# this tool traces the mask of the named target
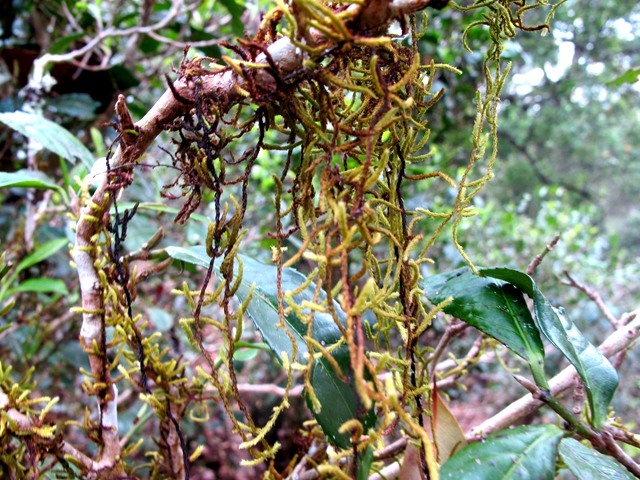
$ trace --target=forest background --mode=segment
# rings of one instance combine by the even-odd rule
[[[27,184],[4,176],[0,191],[0,242],[4,250],[0,326],[0,381],[5,392],[17,383],[30,386],[30,396],[60,397],[47,414],[48,424],[74,419],[79,425],[67,425],[67,439],[90,455],[96,447],[82,434],[83,416],[94,414],[95,400],[83,392],[83,372],[91,369],[78,339],[81,325],[79,284],[66,247],[75,241],[67,215],[78,213],[83,180],[107,169],[102,162],[90,173],[93,159],[105,157],[119,132],[107,123],[118,121],[114,113],[118,93],[123,93],[134,121],[143,117],[165,91],[189,44],[188,57],[233,55],[227,42],[258,32],[261,15],[272,6],[262,1],[210,0],[194,3],[122,0],[87,2],[4,0],[1,5],[0,115],[38,104],[44,116],[71,131],[92,154],[58,155],[37,147],[6,120],[0,131],[0,172],[28,175]],[[503,61],[513,62],[499,105],[499,151],[492,181],[472,200],[478,215],[460,222],[457,239],[475,265],[509,267],[522,270],[553,241],[554,245],[534,272],[536,282],[552,304],[560,304],[595,346],[612,332],[612,321],[637,309],[640,296],[640,204],[637,199],[640,168],[638,158],[640,82],[640,6],[632,0],[567,1],[555,12],[548,35],[522,31],[504,43]],[[419,42],[421,61],[455,66],[460,72],[442,68],[434,78],[433,90],[446,89],[442,99],[429,110],[430,146],[429,168],[457,179],[463,175],[473,146],[471,132],[477,112],[476,91],[485,82],[483,64],[490,38],[487,28],[470,28],[463,47],[464,28],[482,19],[482,10],[462,11],[450,7],[429,10],[428,28]],[[215,192],[203,192],[202,203],[182,229],[170,226],[182,203],[161,193],[172,178],[169,134],[163,134],[148,152],[120,203],[122,210],[140,202],[135,220],[128,224],[121,252],[141,252],[150,241],[160,247],[201,245],[207,241],[207,219],[215,213]],[[161,332],[160,345],[196,366],[203,362],[178,323],[188,300],[171,293],[185,282],[198,289],[202,281],[202,270],[186,265],[149,273],[152,278],[138,289],[135,307],[148,322],[146,333]],[[236,469],[241,460],[249,459],[220,402],[213,402],[206,413],[207,428],[187,416],[180,422],[192,452],[200,445],[191,466],[191,478],[255,478],[264,474],[265,464]],[[504,368],[519,368],[518,359],[496,353],[491,360],[480,362],[447,393],[450,408],[465,432],[524,394]],[[277,174],[288,159],[281,150],[262,149],[251,171],[242,253],[269,264],[276,241],[270,234],[277,219],[272,207]],[[246,325],[242,345],[234,357],[241,393],[258,425],[266,424],[288,380],[256,332]],[[163,462],[143,452],[153,452],[162,437],[158,421],[133,387],[120,392],[118,426],[126,439],[144,437],[134,453],[142,478]],[[282,444],[273,464],[280,472],[308,445],[298,432],[310,418],[298,389],[289,400],[291,404],[268,434],[268,441]],[[627,428],[638,430],[640,400],[637,348],[618,368],[622,381],[611,406]],[[404,191],[406,208],[436,211],[454,203],[457,191],[443,183],[413,182]],[[450,236],[442,235],[430,249],[431,265],[423,265],[425,276],[467,265]],[[30,472],[37,478],[52,478],[75,467],[45,462]],[[31,90],[25,88],[45,52],[52,67]],[[476,338],[465,331],[452,353],[464,357]],[[427,344],[444,332],[447,325],[440,317],[424,340]],[[301,239],[291,235],[284,244],[292,251],[301,247]],[[211,339],[210,352],[222,351],[223,341]],[[625,445],[627,454],[638,459],[638,448]],[[18,447],[5,438],[4,454]],[[0,463],[4,475],[17,467]],[[67,53],[84,48],[81,56]],[[23,459],[36,454],[25,449]]]

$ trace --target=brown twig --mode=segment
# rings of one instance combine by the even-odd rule
[[[563,272],[568,281],[563,283],[572,287],[576,288],[586,294],[597,306],[604,316],[614,328],[618,328],[620,325],[619,321],[618,321],[605,304],[600,294],[596,290],[581,283],[574,279],[566,268],[563,271]]]
[[[495,358],[496,354],[494,350],[484,353],[482,356],[478,357],[482,350],[482,347],[485,337],[482,333],[475,341],[463,359],[455,362],[450,359],[445,362],[441,362],[434,368],[437,371],[444,369],[446,365],[454,364],[452,366],[453,368],[463,366],[456,373],[449,376],[436,382],[438,389],[443,389],[453,387],[458,379],[469,365],[482,362],[482,361]]]
[[[555,246],[558,242],[562,234],[557,234],[545,248],[543,252],[535,256],[534,258],[528,266],[525,272],[529,275],[533,274],[536,268],[540,265],[544,258]]]
[[[382,460],[388,458],[394,457],[399,453],[404,450],[408,442],[409,438],[408,436],[403,436],[403,437],[388,445],[383,449],[374,453],[374,460]]]
[[[237,384],[238,393],[260,393],[277,395],[282,397],[286,395],[293,397],[301,396],[304,388],[304,385],[299,385],[287,391],[286,389],[272,384],[265,384],[257,385],[242,383]]]
[[[451,341],[464,332],[469,326],[468,324],[463,322],[459,319],[453,318],[450,324],[446,328],[437,345],[430,359],[430,363],[432,364],[432,376],[435,376],[436,367],[438,360]]]
[[[608,453],[614,457],[632,473],[637,477],[640,478],[640,465],[633,460],[627,453],[623,451],[615,441],[610,431],[604,430],[600,436],[603,439],[606,451],[602,453]]]

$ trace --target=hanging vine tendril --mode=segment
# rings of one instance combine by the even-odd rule
[[[311,381],[313,364],[325,358],[340,379],[348,379],[359,402],[359,414],[374,411],[379,421],[368,432],[357,417],[340,428],[351,435],[352,449],[338,451],[338,457],[352,456],[351,464],[322,464],[322,472],[339,476],[356,473],[359,454],[399,429],[421,442],[422,469],[434,479],[439,470],[424,419],[432,411],[432,385],[428,367],[435,353],[419,345],[419,339],[447,302],[426,310],[419,284],[431,247],[450,225],[454,243],[472,269],[476,269],[458,240],[460,221],[476,214],[472,200],[491,178],[497,154],[498,97],[510,68],[501,65],[502,42],[520,30],[548,28],[524,26],[523,15],[530,9],[547,5],[503,0],[477,2],[468,8],[484,8],[483,19],[469,27],[487,26],[492,37],[484,65],[485,85],[476,95],[477,115],[471,134],[473,146],[467,166],[458,180],[430,167],[429,110],[446,92],[434,89],[434,81],[443,70],[460,73],[454,66],[433,61],[423,65],[417,42],[428,26],[426,14],[419,23],[414,14],[430,2],[390,3],[386,11],[377,3],[331,4],[316,0],[294,0],[290,7],[280,0],[265,16],[256,37],[224,45],[236,54],[219,65],[207,58],[184,59],[167,95],[175,100],[173,116],[145,130],[134,125],[125,107],[120,107],[121,161],[110,167],[108,186],[99,200],[87,201],[92,210],[80,219],[100,225],[78,251],[89,252],[99,269],[103,325],[116,327],[113,340],[93,353],[104,361],[107,349],[116,349],[116,358],[88,391],[93,393],[127,378],[140,368],[145,399],[168,425],[165,450],[152,461],[154,476],[164,471],[183,478],[190,462],[178,421],[184,413],[199,421],[198,412],[207,411],[202,392],[212,385],[253,460],[244,463],[253,464],[272,459],[280,446],[268,444],[265,437],[289,402],[287,393],[263,427],[256,425],[239,393],[233,355],[252,293],[242,302],[233,301],[242,280],[243,265],[238,252],[246,232],[244,221],[250,204],[252,174],[261,151],[286,151],[279,171],[273,171],[275,224],[269,235],[276,240],[272,258],[277,268],[278,313],[281,327],[292,343],[292,355],[281,358],[287,377],[286,393],[293,386],[295,372],[300,370],[309,403],[317,413],[322,408]],[[102,220],[118,191],[130,186],[135,163],[151,140],[161,129],[173,134],[172,166],[180,173],[162,194],[169,199],[186,199],[174,222],[183,225],[201,204],[205,191],[213,192],[213,213],[204,242],[210,262],[201,288],[192,291],[186,283],[173,293],[184,296],[191,311],[180,323],[190,341],[208,363],[189,378],[184,362],[166,357],[155,336],[143,338],[140,317],[132,318],[136,274],[118,256],[131,214],[116,214],[114,227]],[[443,182],[457,191],[454,203],[444,211],[408,207],[403,196],[409,183]],[[336,344],[323,345],[313,339],[315,311],[329,314],[343,336]],[[282,284],[283,270],[304,259],[313,268],[298,291],[285,291]],[[307,363],[298,362],[298,345],[284,318],[294,314],[306,327]],[[206,336],[221,337],[224,345],[217,362],[205,346]],[[348,347],[350,372],[343,372],[331,353]],[[123,356],[131,368],[118,367],[122,377],[110,380],[109,372]],[[183,459],[172,458],[171,433],[176,431]],[[296,294],[314,284],[314,298],[298,304]],[[404,32],[400,37],[386,34],[390,22],[398,19]],[[300,247],[289,253],[282,244],[294,235],[300,238]],[[146,374],[161,388],[154,393],[146,383]],[[78,310],[93,319],[94,311],[85,307]],[[245,419],[239,420],[233,412],[236,404]]]

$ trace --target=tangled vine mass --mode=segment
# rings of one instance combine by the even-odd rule
[[[438,478],[438,460],[427,425],[435,400],[435,366],[442,351],[417,341],[446,303],[430,308],[419,285],[432,247],[439,236],[448,233],[471,268],[476,269],[458,241],[459,222],[476,214],[471,201],[490,179],[496,158],[499,94],[510,69],[501,62],[502,44],[521,30],[544,30],[548,25],[526,25],[524,16],[532,8],[543,7],[549,18],[557,6],[523,0],[483,0],[459,9],[482,9],[482,18],[468,28],[487,28],[491,39],[484,64],[485,83],[476,95],[477,117],[470,131],[473,145],[465,171],[457,180],[430,167],[429,110],[446,92],[434,89],[434,81],[444,69],[459,74],[456,66],[423,60],[417,41],[429,27],[424,8],[445,6],[428,0],[378,1],[346,3],[315,0],[280,1],[264,15],[257,35],[224,45],[232,52],[221,65],[211,58],[184,58],[175,81],[168,78],[168,90],[141,122],[134,123],[122,97],[117,103],[119,148],[108,157],[108,176],[92,195],[86,187],[81,198],[84,206],[77,214],[76,244],[72,255],[81,281],[83,323],[80,340],[90,359],[91,371],[85,373],[84,393],[98,398],[100,417],[97,421],[87,414],[81,426],[101,450],[97,461],[78,451],[58,437],[34,430],[42,455],[52,452],[93,478],[135,478],[137,466],[127,460],[139,444],[122,442],[117,429],[117,386],[124,382],[137,389],[161,422],[156,452],[147,453],[152,478],[189,478],[189,465],[199,454],[180,427],[183,417],[206,424],[211,403],[221,402],[251,458],[246,464],[266,463],[265,478],[283,478],[270,462],[280,447],[265,438],[289,403],[288,391],[302,378],[306,402],[318,421],[307,430],[308,441],[326,443],[327,430],[321,426],[324,405],[313,378],[319,363],[352,394],[358,407],[330,441],[338,460],[318,463],[317,472],[338,479],[358,475],[358,463],[371,462],[367,452],[384,447],[385,439],[401,432],[421,443],[421,468],[432,478]],[[198,290],[186,285],[173,293],[184,297],[189,310],[179,322],[206,362],[195,371],[163,345],[160,334],[145,331],[146,320],[136,312],[137,284],[173,263],[164,250],[153,251],[156,238],[133,256],[121,251],[129,221],[135,221],[135,211],[119,211],[117,197],[132,183],[138,161],[160,132],[169,132],[173,145],[166,149],[177,175],[162,195],[184,201],[175,223],[182,226],[198,208],[205,192],[213,192],[215,209],[205,240],[208,269]],[[240,294],[248,259],[238,254],[247,231],[244,218],[251,201],[252,171],[262,150],[282,151],[286,160],[274,171],[273,226],[277,327],[290,340],[290,351],[275,352],[288,376],[285,394],[266,425],[256,425],[238,390],[233,355],[259,284]],[[457,194],[446,212],[406,206],[402,194],[411,182],[446,182]],[[311,267],[294,290],[288,290],[283,280],[302,259]],[[329,319],[338,333],[331,344],[317,340],[318,319]],[[224,350],[214,359],[205,341],[215,334],[224,340]],[[156,262],[144,272],[129,268],[131,261],[142,258]],[[294,235],[301,240],[296,252],[283,244]],[[458,366],[436,378],[461,374]],[[304,325],[303,335],[292,331],[291,324]],[[396,35],[388,32],[394,22],[400,26]],[[113,327],[113,336],[107,341],[106,328]]]

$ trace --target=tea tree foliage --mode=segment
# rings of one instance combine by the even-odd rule
[[[508,269],[477,267],[461,245],[459,226],[477,214],[472,201],[491,179],[498,154],[498,104],[510,67],[501,60],[505,42],[520,32],[546,31],[559,3],[491,0],[449,7],[480,12],[479,19],[460,29],[464,46],[472,28],[489,31],[483,62],[484,83],[475,95],[476,120],[468,126],[471,143],[467,165],[456,179],[431,165],[430,111],[446,92],[433,84],[444,71],[461,74],[455,65],[423,60],[418,41],[430,27],[425,8],[438,6],[429,1],[331,3],[318,0],[277,1],[264,14],[254,35],[221,44],[231,52],[218,58],[189,56],[187,50],[165,93],[140,121],[135,122],[123,96],[115,103],[117,139],[106,154],[106,172],[95,188],[78,178],[74,208],[69,213],[75,234],[72,256],[80,283],[81,299],[71,311],[82,316],[80,344],[89,361],[81,387],[83,395],[98,403],[87,407],[82,421],[65,421],[95,445],[95,453],[74,448],[64,428],[45,420],[60,399],[36,396],[29,375],[15,382],[7,365],[0,365],[2,446],[0,461],[19,478],[36,478],[53,472],[73,478],[188,478],[204,447],[189,441],[194,432],[210,428],[212,411],[220,407],[231,431],[240,436],[245,468],[260,466],[264,478],[294,477],[302,472],[321,478],[364,478],[391,466],[380,453],[398,436],[405,441],[391,455],[406,451],[404,467],[432,479],[491,455],[496,445],[509,444],[518,459],[539,448],[545,462],[522,462],[532,476],[552,479],[561,450],[568,459],[579,448],[561,438],[572,433],[590,441],[618,471],[638,475],[640,467],[616,445],[607,425],[607,409],[619,378],[606,356],[626,349],[640,331],[631,315],[616,326],[627,330],[598,352],[560,309],[552,307],[528,274]],[[464,435],[438,394],[438,381],[458,377],[499,342],[529,362],[533,380],[518,380],[536,399],[550,406],[567,424],[566,432],[555,426],[524,427],[494,436],[485,444],[463,445],[499,428]],[[159,135],[175,176],[163,187],[162,198],[182,202],[171,226],[165,225],[136,251],[124,250],[128,232],[146,205],[124,203],[151,143]],[[184,307],[175,325],[194,353],[191,357],[172,351],[162,333],[152,329],[142,307],[148,278],[179,267],[197,267],[197,287],[186,275],[170,292]],[[280,398],[265,422],[256,421],[252,406],[242,393],[238,363],[245,348],[271,351],[286,378]],[[273,242],[268,266],[245,255],[254,180],[264,151],[273,156],[270,236]],[[312,419],[302,434],[309,458],[293,458],[283,471],[273,462],[282,444],[269,438],[277,423],[286,415],[299,385]],[[573,413],[557,398],[562,389],[546,376],[541,333],[573,364],[588,391],[586,413]],[[424,278],[435,241],[449,236],[469,268]],[[160,246],[166,230],[192,225],[204,198],[214,206],[201,226],[202,246]],[[154,445],[147,444],[134,423],[128,433],[119,431],[122,392],[137,396],[144,405],[136,420],[155,421]],[[445,209],[409,207],[403,194],[409,185],[419,183],[456,192]],[[442,368],[441,356],[469,323],[487,335],[469,357]],[[435,318],[448,313],[457,317],[434,346],[421,342]],[[60,188],[15,177],[13,187]],[[247,343],[243,334],[252,324],[265,343]],[[509,479],[521,473],[506,456],[500,464]],[[234,2],[227,2],[237,30],[240,12]],[[528,23],[533,11],[543,12],[544,23]],[[34,85],[44,80],[43,70],[34,69]],[[523,295],[533,299],[535,317],[530,314]],[[416,444],[418,453],[411,464],[409,452]]]

